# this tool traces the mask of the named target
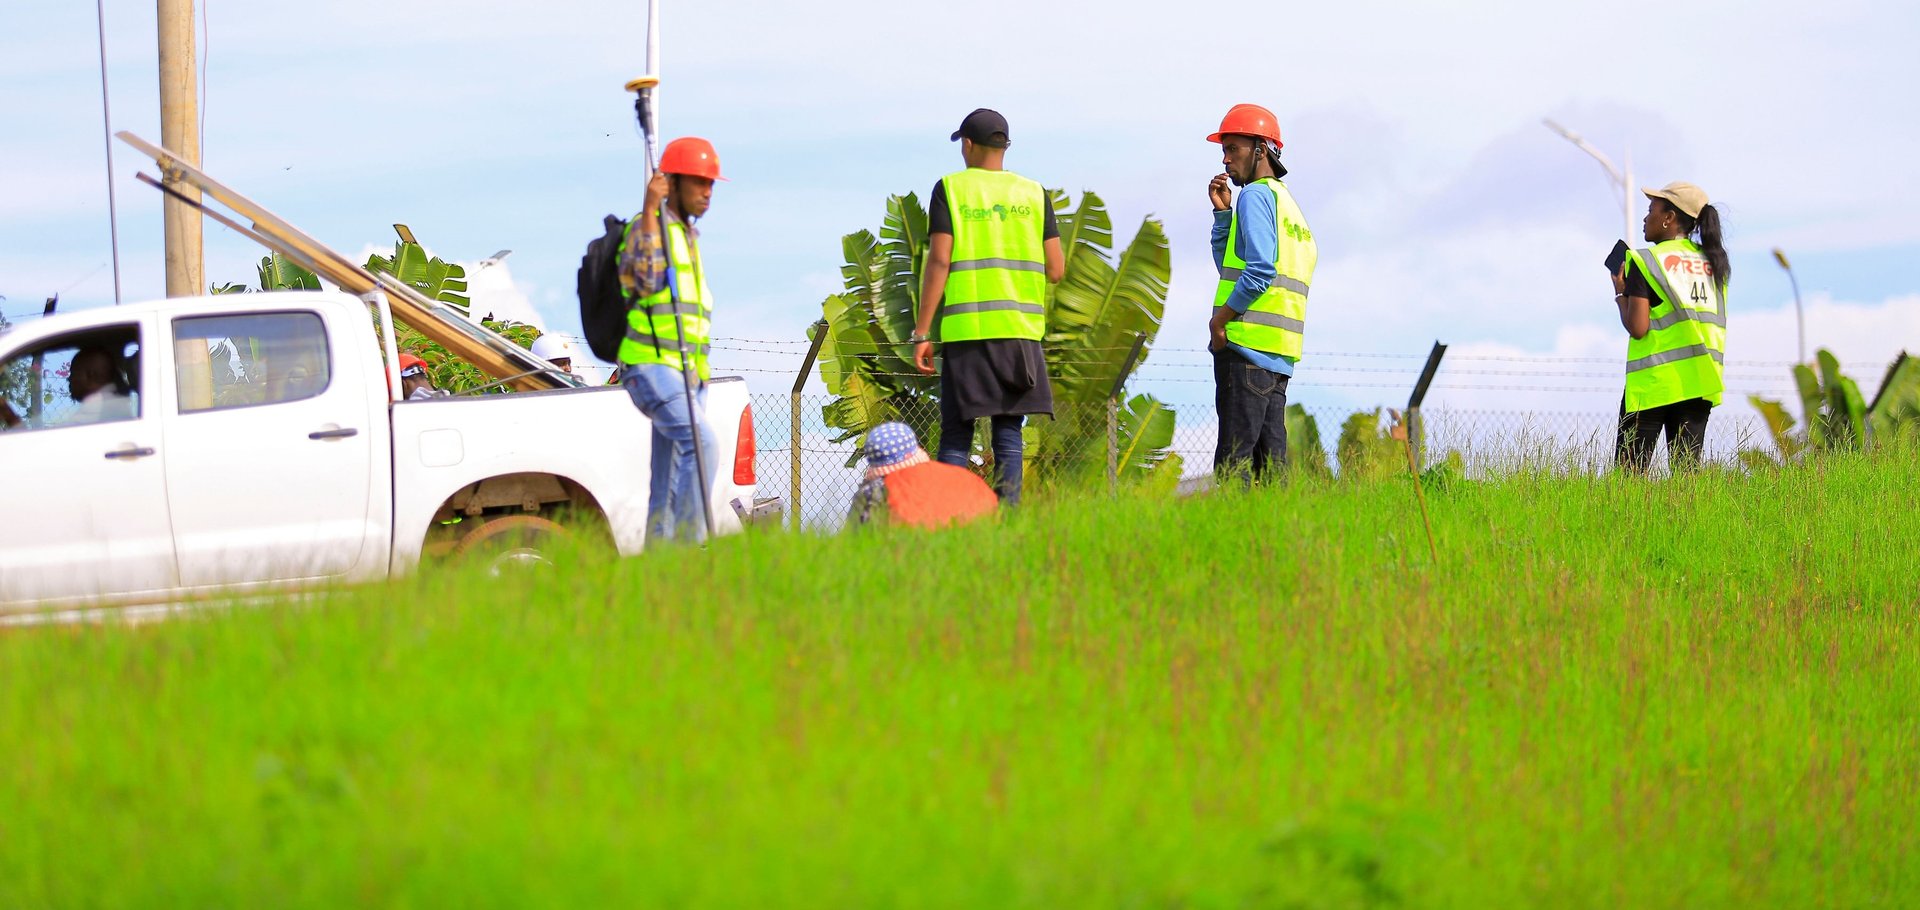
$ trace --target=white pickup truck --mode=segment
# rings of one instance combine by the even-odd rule
[[[652,433],[647,422],[619,386],[401,400],[392,392],[368,303],[345,293],[325,290],[181,298],[52,316],[0,333],[0,480],[6,505],[0,523],[0,615],[102,604],[169,603],[213,591],[249,591],[384,578],[438,557],[537,559],[541,541],[568,533],[602,540],[626,555],[646,545]],[[710,498],[721,533],[738,530],[754,506],[754,445],[748,386],[737,378],[716,378],[709,387],[708,414],[717,445],[706,455],[715,478]]]

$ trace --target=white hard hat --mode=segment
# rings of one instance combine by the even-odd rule
[[[549,361],[564,359],[572,360],[572,348],[561,336],[554,334],[544,334],[535,339],[530,351],[536,356]]]

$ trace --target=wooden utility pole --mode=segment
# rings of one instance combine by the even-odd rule
[[[158,0],[159,73],[162,145],[198,168],[201,162],[197,90],[193,0]],[[166,297],[194,296],[206,293],[202,244],[202,219],[198,208],[168,195],[163,203]],[[199,188],[178,180],[170,169],[162,172],[165,185],[196,202],[202,197]]]

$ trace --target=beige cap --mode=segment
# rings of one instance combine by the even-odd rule
[[[1701,210],[1710,203],[1705,191],[1690,183],[1677,181],[1671,183],[1660,189],[1643,188],[1642,193],[1651,199],[1656,198],[1665,200],[1690,218],[1698,218]]]

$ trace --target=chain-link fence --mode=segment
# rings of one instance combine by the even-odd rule
[[[1110,484],[1155,484],[1171,490],[1203,484],[1213,470],[1219,423],[1211,404],[1170,404],[1172,427],[1166,447],[1151,446],[1124,405],[1103,405],[1058,406],[1055,415],[1029,417],[1025,429],[1024,491],[1030,497],[1103,490]],[[1439,464],[1458,452],[1461,468],[1471,476],[1526,467],[1563,471],[1599,472],[1612,466],[1618,418],[1615,414],[1434,409],[1423,411],[1418,422],[1425,465]],[[827,424],[824,409],[836,399],[828,395],[757,394],[753,398],[759,496],[781,496],[790,516],[811,527],[838,527],[864,472],[858,457],[859,439]],[[1401,446],[1391,411],[1308,404],[1302,410],[1311,418],[1331,470],[1339,472],[1342,427],[1354,419],[1356,444]],[[1716,415],[1709,425],[1706,458],[1726,462],[1741,448],[1767,447],[1766,430],[1755,417]],[[939,442],[938,404],[923,401],[892,416],[914,427],[931,455]],[[969,457],[983,476],[991,476],[992,457],[987,420],[977,421]]]
[[[1527,466],[1560,471],[1600,472],[1611,468],[1618,420],[1619,364],[1603,359],[1469,354],[1456,356],[1443,366],[1412,434],[1426,466],[1454,460],[1472,477]],[[1057,402],[1054,415],[1029,418],[1024,431],[1024,494],[1032,499],[1101,491],[1117,485],[1153,484],[1171,491],[1203,485],[1212,474],[1219,425],[1211,402],[1210,354],[1199,350],[1161,348],[1139,367],[1120,401]],[[784,499],[790,519],[818,528],[838,526],[862,477],[857,435],[835,426],[828,415],[835,396],[765,392],[790,385],[813,365],[804,340],[716,339],[716,374],[744,374],[761,390],[753,396],[759,495]],[[1294,436],[1316,433],[1329,471],[1341,472],[1343,428],[1356,455],[1404,444],[1393,413],[1361,402],[1406,399],[1425,355],[1386,353],[1316,353],[1310,379],[1295,382],[1289,396],[1312,422],[1294,421]],[[1705,458],[1728,463],[1743,449],[1772,450],[1772,435],[1757,414],[1742,403],[1749,392],[1787,400],[1793,394],[1778,363],[1729,363],[1728,407],[1717,409],[1709,424]],[[33,425],[57,425],[78,406],[69,393],[67,377],[73,350],[20,361],[0,379],[0,396]],[[936,400],[897,395],[878,406],[872,419],[898,419],[910,425],[931,454],[938,447],[940,420]],[[967,449],[981,475],[992,477],[993,459],[988,421],[978,421]],[[1132,397],[1155,394],[1164,404]]]
[[[73,397],[69,375],[76,350],[61,347],[37,356],[16,358],[0,365],[0,402],[6,403],[6,413],[29,427],[59,426],[70,422],[80,407],[80,402]]]

